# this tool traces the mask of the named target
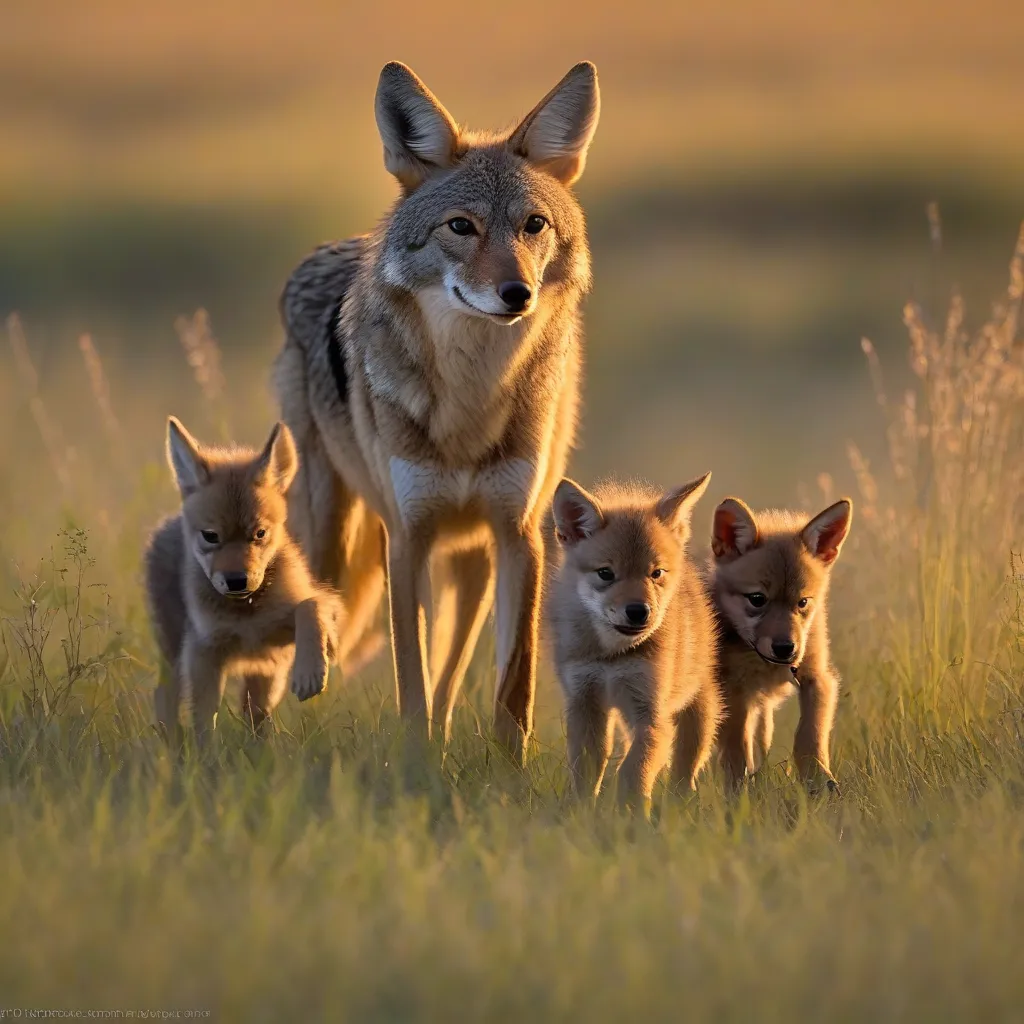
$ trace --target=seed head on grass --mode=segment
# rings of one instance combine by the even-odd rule
[[[199,308],[191,318],[180,316],[175,320],[175,327],[193,375],[207,405],[212,419],[225,442],[230,438],[224,403],[224,387],[225,383],[222,367],[221,351],[212,330],[209,315],[205,309]]]
[[[101,359],[90,334],[86,333],[79,336],[78,345],[84,363],[90,387],[104,430],[123,468],[125,458],[125,440],[121,426],[113,408],[109,383]]]
[[[15,312],[7,318],[8,337],[16,368],[25,393],[29,396],[29,408],[39,432],[55,475],[65,496],[69,496],[73,485],[71,467],[75,460],[74,449],[67,445],[56,421],[50,416],[39,392],[39,377],[30,354],[21,319]]]

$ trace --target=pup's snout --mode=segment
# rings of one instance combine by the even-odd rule
[[[530,302],[533,292],[529,285],[521,281],[505,281],[497,287],[498,295],[511,312],[515,313],[522,312]]]
[[[790,661],[795,653],[796,647],[794,643],[789,641],[772,641],[772,652],[774,657],[781,661]]]
[[[636,602],[632,602],[625,606],[624,611],[629,624],[633,626],[641,626],[646,625],[650,617],[650,607],[646,603]]]
[[[247,591],[248,587],[248,575],[244,572],[225,572],[223,575],[225,585],[229,593],[243,593]]]

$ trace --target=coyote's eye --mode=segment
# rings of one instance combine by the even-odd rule
[[[801,610],[806,610],[810,603],[810,597],[803,597],[798,602],[798,608]]]
[[[754,592],[745,595],[746,599],[753,608],[762,608],[767,602],[767,596],[762,592]]]
[[[535,214],[527,217],[524,227],[524,231],[528,234],[539,234],[548,226],[548,222],[543,216]]]
[[[473,223],[468,218],[462,217],[456,217],[448,220],[447,225],[454,234],[461,236],[467,236],[476,234],[476,229]]]
[[[219,543],[219,536],[217,532],[208,530],[203,530],[201,533],[202,539],[209,544],[215,544]]]
[[[255,531],[255,536],[254,534],[256,540],[261,540],[265,538],[267,532],[265,528],[260,528]]]
[[[609,567],[603,567],[596,570],[597,577],[604,582],[614,582],[615,578],[614,571]]]
[[[660,568],[656,568],[650,575],[651,579],[656,580],[660,578],[664,575],[665,571]]]

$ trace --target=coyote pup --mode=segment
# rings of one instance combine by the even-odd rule
[[[283,698],[293,657],[292,688],[301,701],[322,692],[336,645],[340,604],[334,593],[313,583],[305,561],[286,529],[286,493],[297,471],[297,455],[289,428],[277,423],[261,453],[244,449],[220,450],[201,447],[174,416],[168,420],[167,456],[182,496],[182,512],[164,521],[153,534],[145,555],[145,581],[154,629],[165,664],[156,693],[156,719],[168,738],[177,745],[181,739],[178,712],[183,685],[191,687],[194,723],[199,741],[205,741],[214,727],[229,671],[243,674],[243,711],[258,730]]]
[[[838,696],[839,678],[830,660],[826,604],[831,569],[848,534],[852,517],[852,501],[844,498],[808,521],[797,513],[772,511],[753,513],[740,499],[728,498],[715,509],[708,588],[716,608],[722,634],[720,675],[726,710],[719,736],[724,764],[734,786],[755,769],[755,744],[766,758],[772,742],[775,710],[797,687],[801,711],[793,749],[798,772],[805,781],[823,772],[829,789],[836,789],[829,761],[829,743]]]
[[[646,815],[657,774],[671,758],[674,780],[692,788],[713,747],[721,706],[715,675],[716,638],[713,612],[697,571],[686,555],[691,510],[708,485],[709,473],[659,497],[634,489],[603,489],[594,497],[569,479],[561,480],[552,503],[556,534],[565,555],[557,570],[548,602],[558,676],[566,698],[568,760],[577,796],[597,796],[612,749],[615,713],[622,717],[633,738],[619,771],[619,802],[626,805],[640,798]]]

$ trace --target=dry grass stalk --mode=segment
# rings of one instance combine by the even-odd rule
[[[17,314],[13,313],[7,319],[8,337],[17,372],[28,397],[30,410],[38,429],[57,480],[66,494],[72,489],[72,478],[70,468],[74,461],[74,450],[67,445],[56,422],[49,414],[39,392],[39,376],[32,360],[21,320]]]

